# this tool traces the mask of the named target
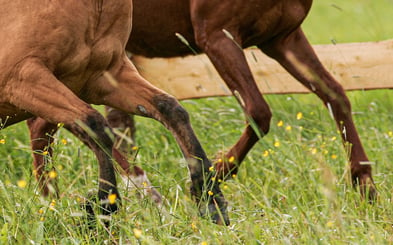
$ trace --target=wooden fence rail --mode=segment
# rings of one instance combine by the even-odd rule
[[[343,85],[346,90],[362,90],[388,88],[393,88],[393,39],[385,41],[377,42],[353,43],[332,45],[315,45],[314,49],[325,66],[337,79]],[[198,55],[196,56],[189,56],[182,58],[168,58],[170,59],[157,58],[149,59],[138,56],[133,56],[132,60],[142,75],[156,86],[166,91],[179,99],[186,99],[219,96],[225,96],[232,95],[208,59],[206,55]],[[310,92],[288,74],[278,63],[266,56],[257,49],[250,48],[245,51],[248,62],[261,92],[265,94],[305,93]]]

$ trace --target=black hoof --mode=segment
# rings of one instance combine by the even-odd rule
[[[375,185],[371,177],[365,176],[360,177],[358,176],[352,176],[352,183],[354,187],[355,188],[359,187],[360,195],[361,193],[362,198],[366,199],[370,204],[374,204],[377,201],[378,193],[376,189]]]
[[[86,220],[89,228],[91,229],[95,228],[97,223],[96,219],[95,210],[99,209],[100,213],[105,216],[109,216],[113,213],[117,212],[118,208],[118,204],[120,204],[120,200],[117,194],[111,194],[107,195],[105,199],[99,200],[99,198],[95,195],[89,195],[89,196],[82,205],[82,207],[86,212]],[[109,228],[110,223],[110,219],[106,220],[104,220],[104,225]]]
[[[230,223],[229,217],[227,211],[227,203],[223,197],[219,196],[220,197],[211,197],[208,203],[204,203],[204,204],[200,203],[200,214],[202,217],[206,217],[210,218],[213,223],[220,225],[224,225],[228,226]]]

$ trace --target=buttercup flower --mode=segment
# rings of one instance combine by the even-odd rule
[[[109,194],[108,197],[109,204],[113,204],[117,202],[116,201],[117,195],[113,193],[114,194]]]
[[[142,230],[135,228],[133,230],[134,235],[136,239],[140,239],[142,236]]]
[[[57,172],[55,170],[51,170],[48,174],[49,178],[51,179],[55,179],[57,176]]]
[[[27,186],[27,182],[24,180],[19,180],[17,183],[18,187],[23,188],[25,188]]]

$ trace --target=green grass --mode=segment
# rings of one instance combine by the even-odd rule
[[[100,244],[104,243],[155,244],[247,244],[393,244],[393,138],[392,91],[388,90],[373,91],[348,92],[353,108],[355,121],[369,157],[374,163],[374,177],[379,193],[378,203],[369,205],[360,200],[358,193],[350,186],[346,156],[333,122],[328,112],[314,95],[271,95],[265,96],[272,109],[273,115],[271,131],[248,155],[235,179],[221,185],[229,204],[231,227],[219,227],[199,217],[195,206],[189,197],[189,178],[186,164],[173,138],[159,123],[143,118],[137,120],[137,140],[140,150],[135,162],[147,171],[151,180],[165,197],[165,205],[159,209],[147,199],[137,199],[133,193],[127,193],[121,188],[123,206],[120,212],[114,216],[110,230],[106,230],[99,224],[94,230],[89,230],[83,220],[83,211],[80,207],[80,199],[97,188],[97,162],[93,154],[75,138],[62,129],[55,136],[54,155],[51,165],[57,168],[61,198],[54,203],[48,198],[42,198],[37,189],[37,183],[32,174],[31,159],[27,129],[23,123],[0,131],[0,140],[6,140],[0,146],[0,244]],[[378,0],[374,1],[354,0],[344,2],[319,0],[315,2],[310,16],[305,25],[305,30],[313,43],[329,43],[332,38],[339,42],[380,40],[392,37],[393,31],[389,16],[393,9],[393,1]],[[226,149],[236,142],[243,129],[244,117],[234,98],[210,98],[181,102],[190,113],[193,126],[209,156]],[[142,236],[139,240],[135,238],[133,229],[142,230]],[[300,111],[304,117],[299,120],[295,117]],[[27,186],[20,185],[21,180],[26,181]],[[283,126],[276,126],[282,120]],[[68,140],[65,146],[62,139]]]

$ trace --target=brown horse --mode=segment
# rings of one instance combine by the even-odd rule
[[[99,162],[99,186],[98,197],[102,204],[104,213],[110,213],[117,210],[116,199],[120,200],[112,161],[112,157],[123,166],[129,166],[125,159],[113,146],[110,129],[106,120],[89,104],[104,104],[129,113],[150,117],[160,121],[171,131],[178,142],[189,164],[192,182],[192,193],[197,202],[202,201],[206,205],[201,205],[201,213],[208,212],[214,222],[228,224],[229,222],[226,212],[226,203],[217,183],[209,180],[211,164],[200,144],[191,127],[187,113],[172,96],[154,87],[141,77],[125,54],[125,48],[131,29],[132,5],[130,0],[95,0],[65,1],[20,0],[8,1],[0,0],[0,32],[2,36],[0,41],[0,129],[35,116],[36,120],[31,119],[28,125],[36,125],[43,120],[42,127],[34,127],[32,135],[38,134],[55,130],[60,123],[93,150]],[[34,142],[43,142],[39,139]]]
[[[249,68],[242,49],[251,46],[256,46],[263,52],[280,63],[295,78],[319,97],[327,107],[331,108],[335,120],[345,145],[351,146],[348,152],[351,166],[352,181],[354,185],[359,185],[362,195],[368,193],[370,200],[374,200],[376,192],[368,159],[363,147],[352,119],[350,103],[342,87],[322,65],[305,36],[300,26],[311,6],[313,0],[251,0],[247,1],[235,0],[219,1],[215,0],[151,1],[134,0],[134,27],[126,47],[131,53],[148,57],[167,57],[187,55],[196,52],[202,52],[207,55],[233,94],[239,94],[242,101],[241,105],[251,121],[236,144],[226,154],[225,161],[217,163],[216,168],[224,178],[236,172],[239,166],[255,143],[264,135],[268,133],[271,116],[269,107],[259,91]],[[187,40],[188,45],[184,45],[184,40],[179,40],[177,33]],[[250,124],[255,123],[258,127],[257,132]],[[236,162],[228,161],[231,157],[235,157]]]
[[[168,57],[189,55],[195,53],[205,53],[209,58],[233,94],[237,95],[245,112],[249,118],[249,122],[239,140],[226,154],[224,160],[216,164],[216,169],[220,177],[224,178],[237,172],[238,168],[248,152],[261,137],[268,133],[271,117],[271,113],[268,105],[259,91],[249,68],[242,49],[251,46],[256,46],[263,52],[280,63],[295,78],[319,97],[326,106],[330,108],[345,145],[351,146],[348,152],[351,168],[352,179],[354,186],[360,185],[360,192],[364,197],[367,192],[370,200],[375,199],[376,191],[372,177],[372,171],[355,127],[351,114],[351,105],[342,87],[327,70],[323,67],[301,29],[301,25],[311,6],[313,0],[251,0],[247,1],[235,0],[220,1],[216,0],[183,0],[179,1],[169,0],[154,1],[144,0],[134,0],[134,14],[133,29],[126,48],[131,53],[148,57]],[[108,118],[112,126],[117,127],[119,123],[127,125],[124,121],[129,116],[114,110],[109,113]]]

